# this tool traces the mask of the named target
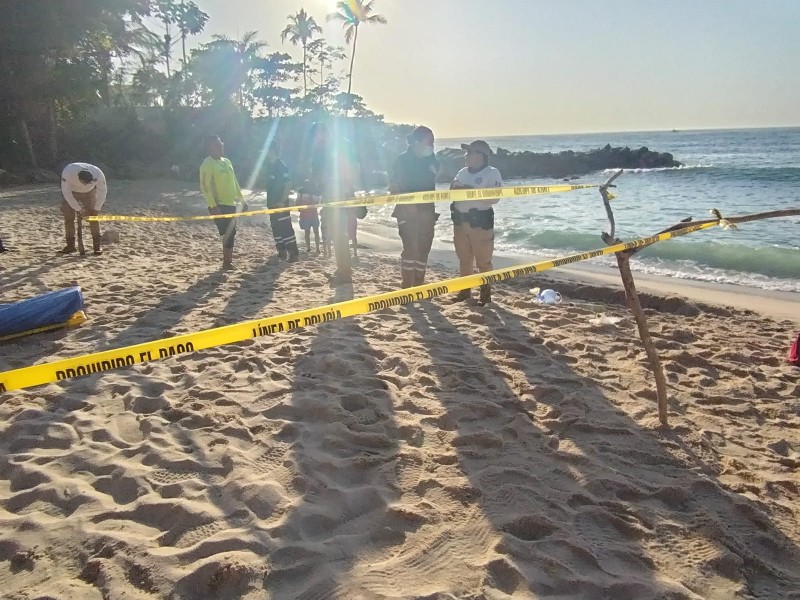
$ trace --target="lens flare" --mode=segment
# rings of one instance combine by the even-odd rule
[[[269,131],[250,176],[247,181],[246,188],[252,190],[255,183],[260,173],[270,147],[276,135],[280,117],[277,117],[272,123]]]

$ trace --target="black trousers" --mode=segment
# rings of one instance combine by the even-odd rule
[[[236,234],[236,218],[219,218],[214,220],[215,224],[222,239],[224,248],[233,248]],[[236,214],[238,208],[234,205],[219,205],[219,209],[222,214]]]
[[[404,221],[399,223],[399,233],[403,246],[401,254],[402,280],[402,287],[410,287],[424,284],[428,258],[434,237],[434,229],[437,216],[435,213],[424,213],[420,212],[407,215]]]
[[[298,250],[296,237],[289,212],[270,214],[270,221],[272,232],[278,254],[283,255],[287,254],[293,256],[298,255]]]

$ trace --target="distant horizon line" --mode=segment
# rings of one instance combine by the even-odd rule
[[[576,132],[544,133],[512,134],[508,135],[498,134],[489,135],[483,134],[485,138],[513,138],[576,135],[626,134],[631,133],[667,133],[698,132],[725,131],[744,131],[769,130],[800,129],[800,124],[796,125],[762,126],[724,127],[657,129],[623,130],[588,131]],[[442,136],[437,136],[439,139],[450,140],[470,138],[479,139],[474,133],[470,135]]]
[[[498,134],[487,135],[483,134],[484,137],[491,138],[511,138],[534,137],[542,137],[566,135],[598,135],[614,133],[678,133],[712,131],[754,131],[772,129],[800,129],[800,124],[796,125],[763,125],[747,127],[688,127],[681,129],[638,129],[618,130],[596,131],[573,131],[557,133],[516,133],[508,135]],[[447,140],[452,140],[470,137],[476,137],[475,133],[467,135],[457,135],[437,136],[438,139]]]

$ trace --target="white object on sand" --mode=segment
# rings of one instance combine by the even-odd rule
[[[537,297],[533,300],[538,303],[549,304],[559,304],[562,300],[562,295],[554,290],[548,289],[540,292],[538,288],[533,288],[529,292]]]

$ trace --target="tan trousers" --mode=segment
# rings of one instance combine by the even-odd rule
[[[489,230],[478,228],[474,228],[467,224],[454,225],[454,241],[455,249],[460,265],[460,272],[461,276],[471,275],[475,272],[473,267],[477,266],[478,272],[485,272],[493,269],[492,261],[494,244],[494,229]]]
[[[75,221],[76,217],[76,211],[67,203],[66,199],[62,199],[61,208],[64,218],[67,245],[74,247],[75,243],[76,229]],[[93,210],[96,198],[96,188],[89,192],[83,193],[74,192],[73,195],[83,209],[83,216],[93,216],[97,215],[97,211]],[[98,222],[89,222],[90,230],[93,242],[94,249],[99,249],[100,245],[100,226]]]

